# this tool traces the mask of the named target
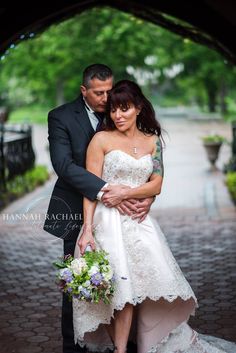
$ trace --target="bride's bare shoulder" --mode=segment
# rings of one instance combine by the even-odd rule
[[[97,137],[95,136],[101,137],[99,136],[105,137],[110,135],[113,134],[113,131],[102,130],[104,131],[95,132],[97,133],[93,136]]]
[[[94,144],[98,144],[104,146],[104,145],[108,145],[111,140],[112,140],[113,132],[114,131],[98,131],[94,136],[91,141]]]

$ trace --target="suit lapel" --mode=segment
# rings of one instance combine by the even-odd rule
[[[73,102],[73,107],[76,120],[77,120],[82,128],[89,139],[90,140],[93,136],[95,133],[89,119],[88,115],[84,106],[83,100],[81,96]]]

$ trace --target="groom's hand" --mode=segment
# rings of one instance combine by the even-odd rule
[[[126,191],[131,187],[129,187],[125,185],[108,185],[108,186],[101,189],[102,193],[103,191],[104,193],[101,199],[101,200],[106,207],[113,207],[121,203],[125,197],[126,193]]]
[[[119,212],[121,215],[125,215],[132,216],[136,213],[137,213],[138,209],[136,206],[136,205],[138,202],[138,200],[136,199],[126,199],[128,200],[123,200],[121,203],[116,206],[116,208]]]
[[[141,223],[147,216],[150,210],[151,206],[155,199],[154,197],[148,197],[150,198],[141,199],[137,200],[137,202],[135,205],[137,209],[137,211],[132,215],[132,219],[138,219],[138,223]]]
[[[150,208],[153,202],[154,202],[154,197],[149,197],[151,198],[139,199],[130,199],[122,201],[119,205],[116,206],[116,209],[123,215],[127,215],[131,217],[133,218],[131,219],[137,219],[140,224],[146,217],[150,210]]]

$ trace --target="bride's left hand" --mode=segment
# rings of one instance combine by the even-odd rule
[[[127,191],[130,187],[123,185],[108,185],[108,186],[100,190],[103,191],[104,191],[104,193],[102,197],[102,201],[105,206],[108,207],[113,207],[119,204],[124,199],[125,199]]]

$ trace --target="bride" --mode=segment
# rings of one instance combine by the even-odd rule
[[[160,194],[163,177],[162,145],[161,128],[155,117],[154,110],[150,102],[146,99],[138,85],[128,79],[117,83],[110,92],[107,105],[108,116],[105,129],[95,135],[88,147],[86,168],[91,172],[107,181],[108,185],[104,189],[103,202],[93,202],[84,198],[84,225],[79,235],[75,251],[76,258],[83,254],[89,244],[93,250],[102,248],[108,252],[110,261],[116,276],[116,289],[110,305],[90,303],[73,299],[73,318],[75,342],[93,351],[103,351],[111,349],[116,353],[125,353],[128,340],[137,344],[138,353],[227,353],[236,352],[236,345],[232,343],[210,337],[201,338],[187,323],[189,317],[194,314],[198,304],[194,293],[180,269],[169,248],[166,240],[156,220],[148,216],[141,222],[120,213],[119,205],[123,200],[133,198],[140,199]],[[109,188],[109,184],[124,185],[118,198]]]

